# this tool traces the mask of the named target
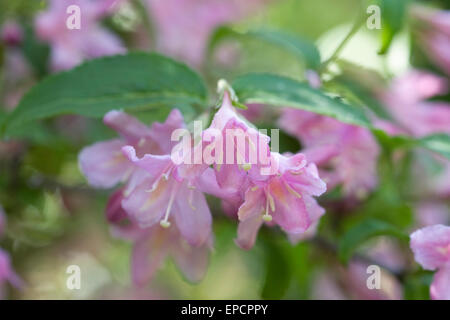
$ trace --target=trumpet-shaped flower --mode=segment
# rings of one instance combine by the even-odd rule
[[[253,246],[259,229],[264,223],[275,224],[279,226],[292,237],[306,232],[324,213],[324,209],[317,204],[313,196],[319,196],[326,191],[326,184],[319,177],[315,164],[308,164],[304,155],[284,156],[277,153],[272,153],[272,161],[277,161],[278,170],[274,174],[265,176],[263,180],[252,180],[252,186],[246,190],[244,203],[240,207],[238,213],[239,221],[237,244],[243,248],[248,249]]]
[[[192,246],[179,231],[176,220],[174,221],[175,225],[168,228],[163,228],[159,225],[143,228],[129,215],[122,209],[120,204],[123,198],[123,194],[122,190],[118,190],[111,198],[107,208],[107,217],[112,226],[114,235],[129,240],[133,242],[133,249],[131,261],[132,280],[135,285],[141,286],[149,282],[167,258],[171,257],[187,279],[192,282],[196,282],[202,279],[207,269],[209,253],[212,247],[212,234],[209,235],[205,242],[197,246]]]
[[[138,155],[149,153],[156,154],[160,154],[169,153],[172,145],[170,141],[170,137],[173,130],[184,126],[182,114],[175,108],[168,117],[165,123],[154,123],[151,128],[145,125],[136,119],[120,111],[111,111],[106,114],[104,118],[105,124],[119,133],[121,138],[111,140],[97,143],[82,150],[79,156],[79,160],[80,168],[90,184],[96,187],[109,188],[114,186],[121,182],[132,180],[132,187],[138,182],[142,176],[137,171],[138,168],[129,161],[122,152],[122,147],[129,145],[134,147]]]
[[[442,225],[433,225],[418,230],[411,234],[411,239],[410,246],[414,253],[415,260],[426,270],[437,270],[430,288],[430,292],[432,299],[443,300],[450,300],[450,227]]]

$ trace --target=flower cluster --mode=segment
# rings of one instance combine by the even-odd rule
[[[79,157],[80,168],[92,186],[109,188],[123,182],[122,187],[111,196],[106,209],[107,218],[112,225],[114,234],[131,240],[135,243],[132,260],[133,279],[136,284],[146,283],[169,254],[191,282],[200,280],[206,269],[209,252],[213,245],[212,216],[205,197],[205,193],[222,199],[226,213],[239,219],[237,245],[248,250],[254,245],[259,228],[264,224],[271,226],[277,225],[292,237],[300,236],[316,223],[325,212],[314,199],[326,191],[326,185],[320,178],[315,164],[308,162],[304,154],[284,155],[269,150],[269,136],[264,135],[238,116],[233,106],[230,93],[225,91],[222,104],[208,128],[203,131],[198,142],[191,147],[192,152],[184,153],[185,161],[174,161],[173,153],[179,150],[183,141],[177,143],[171,140],[173,132],[185,127],[181,113],[175,108],[164,123],[155,123],[149,128],[134,118],[120,111],[110,111],[104,118],[104,123],[118,132],[121,138],[95,144],[82,150]],[[214,159],[232,159],[233,161],[207,163],[190,160],[200,146],[211,154]],[[237,130],[248,143],[244,146],[236,143],[231,150],[221,141],[226,141],[229,130]],[[260,154],[269,161],[261,161],[262,157],[255,162],[249,161],[256,146],[261,146]]]

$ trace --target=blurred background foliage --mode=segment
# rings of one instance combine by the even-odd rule
[[[345,294],[344,298],[359,298],[348,277],[352,258],[367,263],[372,262],[357,256],[371,248],[388,243],[397,246],[408,262],[400,271],[386,266],[386,280],[405,283],[401,297],[415,299],[427,298],[431,275],[413,266],[405,234],[414,224],[414,194],[410,194],[410,178],[411,158],[419,151],[408,149],[400,165],[393,165],[393,155],[404,141],[389,138],[380,133],[377,138],[383,150],[379,163],[379,186],[363,203],[349,204],[343,201],[339,188],[325,194],[320,201],[327,211],[320,224],[320,237],[293,245],[279,231],[266,229],[261,232],[255,248],[250,251],[244,251],[235,246],[236,224],[222,215],[218,200],[210,199],[214,219],[215,248],[206,277],[200,284],[189,284],[169,261],[149,287],[135,290],[130,283],[130,244],[111,236],[103,214],[109,192],[96,190],[87,186],[78,169],[77,154],[83,146],[115,136],[99,119],[89,119],[76,115],[63,115],[18,126],[10,135],[14,138],[0,143],[0,201],[8,216],[7,234],[0,245],[12,254],[14,267],[27,283],[26,290],[11,290],[11,298],[26,299],[123,298],[254,299],[300,299],[323,298],[317,291],[324,279],[334,279]],[[237,23],[219,28],[211,35],[207,58],[199,71],[205,80],[211,97],[207,104],[212,107],[217,97],[214,92],[218,78],[232,79],[250,72],[270,72],[304,81],[305,69],[320,68],[320,61],[327,61],[361,14],[365,23],[367,5],[378,1],[344,0],[277,0],[269,3],[264,11]],[[440,72],[422,53],[407,15],[399,10],[391,17],[383,17],[390,26],[381,30],[360,29],[342,50],[337,66],[342,72],[335,78],[332,68],[324,73],[324,86],[329,92],[353,102],[365,104],[374,112],[383,116],[383,108],[369,91],[375,87],[384,88],[392,78],[415,66]],[[9,19],[16,19],[25,29],[25,38],[20,48],[32,68],[31,76],[18,85],[27,88],[48,76],[49,46],[37,40],[32,27],[33,16],[46,7],[46,2],[38,0],[0,0],[0,25]],[[133,49],[133,34],[143,27],[154,32],[151,17],[146,16],[139,1],[131,1],[128,10],[105,19],[104,25],[117,34]],[[289,38],[314,42],[319,48],[320,56],[312,49],[299,51],[308,54],[301,60],[291,41],[268,34],[248,33],[249,30],[278,30]],[[78,264],[82,270],[83,290],[70,291],[65,287],[67,265]],[[147,123],[164,120],[169,109],[158,109],[132,111]],[[1,96],[10,88],[6,74],[5,46],[0,47]],[[282,131],[280,151],[298,151],[301,147],[295,139]],[[219,56],[224,44],[232,45],[238,56],[232,64],[222,61]],[[256,123],[261,128],[275,128],[270,110],[265,110],[265,116]],[[430,156],[422,155],[430,171],[440,169]],[[448,1],[425,1],[440,8],[450,8]],[[410,1],[386,1],[383,5],[408,5]],[[1,109],[0,116],[2,127],[8,111]],[[365,285],[365,276],[353,280]],[[192,113],[191,106],[184,106],[185,114]],[[151,41],[145,49],[154,50]],[[386,295],[392,297],[393,293],[387,290]],[[450,101],[448,96],[440,99]]]

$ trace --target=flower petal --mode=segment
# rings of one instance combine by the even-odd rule
[[[431,270],[442,267],[448,262],[450,261],[450,227],[442,225],[433,225],[418,230],[411,234],[410,246],[414,253],[415,259],[424,269]]]
[[[192,282],[199,282],[204,276],[206,272],[209,260],[209,251],[210,251],[208,243],[206,243],[199,247],[195,247],[188,244],[182,238],[178,238],[180,239],[172,246],[172,250],[171,252],[174,260],[177,265],[187,279]]]
[[[150,128],[135,118],[121,111],[113,110],[107,113],[104,117],[103,120],[106,125],[114,130],[120,134],[129,144],[133,144],[138,142],[142,138],[148,136],[150,132]]]
[[[212,231],[211,229],[212,219],[210,211],[204,195],[199,191],[195,189],[189,189],[187,186],[183,185],[177,193],[173,209],[173,213],[176,224],[183,238],[192,246],[199,246],[205,243],[210,236]]]
[[[263,223],[262,215],[254,215],[247,219],[240,221],[238,226],[237,237],[235,241],[238,246],[245,250],[248,250],[252,248],[256,240],[257,235],[259,230]]]
[[[132,278],[134,284],[138,286],[143,286],[153,277],[155,273],[162,264],[167,255],[170,242],[168,237],[167,230],[163,229],[158,226],[156,226],[147,232],[140,238],[136,242],[133,248],[131,264]]]
[[[439,270],[434,276],[433,281],[430,288],[430,295],[433,300],[450,300],[450,264],[449,264]]]
[[[150,181],[147,183],[143,183],[135,188],[122,202],[122,206],[129,215],[134,220],[142,227],[148,227],[153,225],[161,220],[165,213],[167,208],[172,185],[170,181],[166,181],[165,179],[161,179],[154,190],[150,191],[152,184]]]
[[[117,139],[104,142],[100,142],[88,147],[86,147],[79,153],[79,161],[80,169],[87,179],[90,185],[103,188],[110,188],[122,181],[130,168],[131,168],[130,163],[121,152],[121,148],[125,145],[122,141]]]

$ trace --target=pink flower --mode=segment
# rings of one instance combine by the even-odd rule
[[[134,183],[138,183],[140,178],[139,170],[125,156],[122,152],[122,147],[129,145],[134,147],[138,155],[150,153],[159,155],[170,152],[172,145],[170,142],[170,136],[173,130],[184,126],[182,115],[176,108],[170,114],[164,124],[158,123],[154,123],[151,128],[148,127],[134,118],[120,111],[111,111],[106,114],[104,118],[104,123],[111,128],[117,131],[122,138],[99,142],[82,150],[79,155],[79,163],[81,171],[86,177],[90,185],[103,188],[110,188],[116,185],[120,182],[124,182],[130,180]]]
[[[187,279],[192,282],[197,282],[202,279],[207,269],[209,253],[212,246],[212,237],[211,232],[204,243],[197,246],[192,246],[179,231],[179,229],[176,225],[169,228],[163,228],[159,225],[143,228],[127,214],[119,209],[122,213],[109,218],[113,228],[113,234],[120,237],[134,242],[131,262],[132,278],[134,285],[141,286],[149,282],[168,257],[172,257],[179,268]],[[122,193],[120,189],[115,195],[116,213],[120,202]],[[113,212],[112,208],[108,206],[107,214]]]
[[[425,100],[439,94],[443,94],[447,92],[448,84],[446,80],[429,73],[414,70],[394,80],[388,90],[380,95],[381,99],[385,104],[400,128],[400,132],[404,131],[418,137],[441,132],[450,133],[450,105],[443,102],[427,101]]]
[[[143,228],[150,227],[158,223],[164,228],[169,228],[175,222],[173,228],[177,228],[182,236],[193,246],[201,246],[211,235],[211,228],[212,220],[210,211],[204,195],[198,188],[199,186],[197,182],[204,170],[195,173],[191,176],[184,174],[181,169],[182,165],[174,165],[170,155],[158,155],[146,154],[141,158],[137,158],[135,149],[131,146],[126,146],[122,150],[132,164],[144,170],[145,174],[140,184],[130,191],[122,201],[122,206],[129,216]]]
[[[13,286],[18,289],[22,287],[23,283],[19,276],[16,274],[12,267],[8,253],[0,249],[0,299],[2,296],[2,288],[6,282],[8,282]]]
[[[324,209],[319,206],[313,196],[319,196],[326,191],[326,185],[319,177],[315,164],[308,164],[304,155],[300,154],[288,157],[273,152],[271,156],[278,164],[278,170],[274,174],[266,176],[261,180],[250,179],[252,183],[245,193],[244,203],[239,208],[238,214],[239,222],[237,244],[245,249],[251,248],[255,241],[259,228],[266,222],[272,225],[276,224],[291,236],[305,233],[324,213]]]
[[[49,42],[52,48],[51,55],[51,61],[52,69],[56,71],[73,68],[84,60],[102,56],[124,53],[125,49],[122,45],[118,37],[100,25],[100,19],[111,12],[111,11],[119,1],[109,0],[101,0],[97,1],[89,0],[52,0],[47,11],[39,14],[36,18],[35,23],[36,33],[41,40]],[[72,5],[76,5],[80,7],[80,16],[81,24],[80,29],[70,29],[66,26],[66,22],[70,15],[66,12],[67,8]]]
[[[420,38],[426,49],[425,53],[450,76],[450,11],[438,10],[431,10],[417,6],[413,12],[414,16],[427,25],[421,35]]]
[[[1,29],[0,36],[1,41],[6,45],[9,46],[16,46],[20,44],[22,42],[23,38],[22,28],[20,26],[17,22],[10,20],[11,21],[6,21],[3,25]]]
[[[414,253],[415,260],[426,270],[438,270],[434,277],[433,282],[430,288],[430,292],[432,299],[443,300],[450,300],[450,227],[442,225],[433,225],[418,230],[411,234],[411,239],[410,246]]]
[[[183,60],[196,67],[200,66],[204,58],[208,39],[213,30],[220,25],[240,20],[244,17],[256,11],[264,1],[260,0],[248,0],[244,1],[236,0],[229,0],[225,1],[219,0],[147,0],[148,6],[157,31],[157,39],[156,48],[163,53]]]
[[[379,147],[368,129],[342,123],[332,118],[319,115],[305,111],[286,108],[284,109],[279,122],[282,129],[298,138],[304,147],[303,152],[308,160],[319,165],[320,175],[327,183],[329,189],[342,184],[344,194],[351,196],[363,197],[376,186],[377,182],[376,170]]]

